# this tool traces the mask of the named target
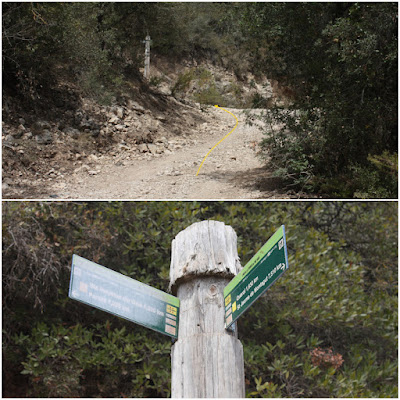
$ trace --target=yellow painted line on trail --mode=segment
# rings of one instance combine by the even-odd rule
[[[203,164],[210,153],[224,140],[237,128],[239,122],[237,118],[234,114],[229,111],[224,109],[225,108],[220,107],[217,105],[214,106],[217,108],[219,108],[226,112],[230,114],[236,119],[236,123],[233,129],[225,136],[214,146],[210,149],[210,150],[206,155],[200,165],[196,174],[196,176],[198,175]]]

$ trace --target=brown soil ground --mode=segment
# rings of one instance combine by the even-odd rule
[[[235,121],[233,117],[221,109],[211,108],[207,117],[208,122],[202,124],[190,135],[180,138],[171,154],[149,155],[147,159],[128,159],[115,161],[115,157],[104,157],[94,166],[95,174],[90,176],[85,170],[54,183],[49,191],[62,198],[115,199],[250,199],[273,198],[289,198],[286,194],[278,189],[276,180],[271,177],[271,172],[267,171],[257,156],[257,144],[263,135],[256,125],[250,126],[245,124],[245,116],[242,110],[228,109],[239,118],[239,125],[232,133],[212,151],[203,164],[198,176],[195,175],[202,161],[211,148],[233,128]]]

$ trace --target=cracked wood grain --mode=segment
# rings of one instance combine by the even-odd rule
[[[237,274],[241,268],[237,252],[236,235],[233,229],[220,222],[212,221],[202,221],[191,226],[178,234],[173,243],[170,274],[171,284],[180,300],[180,316],[178,341],[172,346],[172,368],[171,397],[176,398],[220,398],[245,397],[244,384],[243,346],[237,337],[237,329],[234,333],[225,330],[223,290],[233,276]]]

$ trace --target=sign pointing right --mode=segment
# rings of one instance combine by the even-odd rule
[[[289,267],[288,262],[287,250],[284,225],[283,224],[245,266],[241,272],[234,278],[229,283],[224,289],[225,311],[225,327],[228,328],[269,288],[283,273]]]

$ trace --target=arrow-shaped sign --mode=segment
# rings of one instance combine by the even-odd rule
[[[266,291],[288,268],[288,259],[284,225],[282,225],[245,266],[241,272],[234,278],[229,283],[224,289],[225,311],[225,323],[227,329]]]
[[[174,338],[178,337],[179,315],[180,302],[178,298],[107,268],[74,254],[72,264],[69,297],[139,324]]]

